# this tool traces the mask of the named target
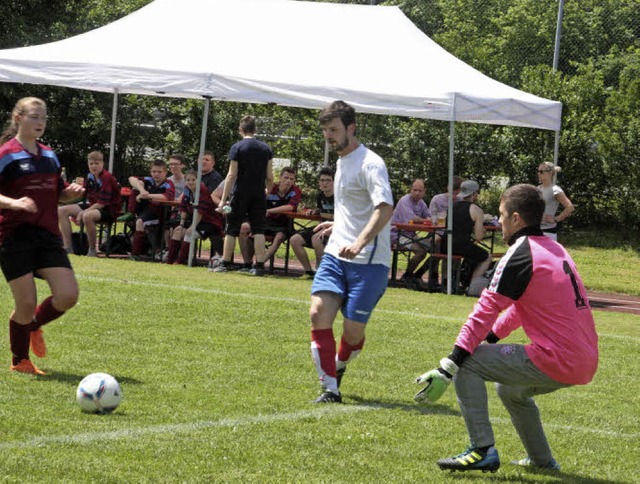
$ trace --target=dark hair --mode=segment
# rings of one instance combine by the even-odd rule
[[[453,190],[459,190],[463,181],[463,179],[462,178],[458,176],[454,176],[453,179]]]
[[[159,166],[164,168],[166,169],[167,167],[165,161],[161,159],[154,159],[151,163],[151,167],[155,166]]]
[[[528,184],[518,184],[509,188],[502,194],[500,199],[503,203],[508,215],[511,215],[517,212],[523,220],[527,226],[540,226],[545,208],[545,203],[539,191],[535,186]]]
[[[356,122],[356,115],[355,110],[352,106],[341,100],[338,100],[333,102],[322,110],[319,115],[319,121],[321,124],[325,124],[337,118],[341,119],[342,123],[346,127]]]
[[[256,132],[256,117],[249,115],[243,117],[240,121],[240,128],[244,133],[253,134]]]
[[[185,174],[185,178],[187,176],[195,176],[197,179],[197,171],[195,169],[191,168],[192,169],[188,169]]]
[[[294,175],[295,177],[296,173],[296,172],[294,168],[289,166],[281,169],[280,175],[284,174],[285,173],[290,173]]]
[[[319,177],[324,175],[326,176],[330,176],[332,179],[333,181],[334,177],[334,173],[333,170],[329,167],[323,167],[320,171],[319,173]]]
[[[203,157],[208,155],[211,156],[215,161],[215,158],[213,152],[209,150],[205,150],[203,153]]]
[[[176,160],[180,161],[181,165],[185,163],[185,156],[180,153],[175,153],[170,156],[169,159],[176,159]]]

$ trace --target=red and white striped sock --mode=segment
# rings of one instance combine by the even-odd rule
[[[315,364],[320,381],[325,389],[339,395],[336,376],[336,344],[332,329],[315,330],[311,330],[311,351],[313,360]]]
[[[347,341],[343,335],[341,339],[338,352],[336,358],[336,362],[337,368],[341,369],[345,367],[347,363],[354,360],[360,353],[364,345],[365,341],[364,337],[360,342],[355,345],[350,345]]]

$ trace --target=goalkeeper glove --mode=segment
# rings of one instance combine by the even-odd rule
[[[416,379],[416,384],[422,384],[427,383],[427,386],[415,395],[414,400],[420,402],[434,403],[444,394],[451,382],[453,376],[458,371],[458,367],[453,361],[448,358],[443,358],[440,362],[440,367],[425,373]]]

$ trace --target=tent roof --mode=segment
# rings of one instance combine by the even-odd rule
[[[351,5],[285,0],[157,0],[130,15],[103,27],[65,40],[37,46],[0,50],[0,81],[55,85],[99,91],[190,97],[208,96],[213,99],[255,103],[269,103],[318,109],[334,99],[344,99],[361,112],[560,130],[561,104],[520,91],[491,79],[451,55],[426,36],[396,7]]]

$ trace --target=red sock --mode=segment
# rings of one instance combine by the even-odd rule
[[[29,359],[30,330],[28,325],[20,324],[10,319],[10,326],[9,330],[10,336],[10,346],[12,354],[12,364],[17,365],[22,359]]]
[[[44,300],[36,309],[34,320],[31,324],[32,326],[32,330],[38,329],[42,326],[58,318],[65,313],[64,311],[60,311],[56,309],[53,305],[52,301],[53,297],[50,296]]]
[[[360,342],[355,345],[351,345],[348,343],[343,335],[340,342],[338,353],[338,360],[345,363],[357,357],[364,345],[365,340],[364,336]]]
[[[322,330],[311,330],[311,345],[313,357],[321,380],[324,380],[325,375],[334,379],[336,378],[336,365],[335,361],[336,351],[336,344],[332,329],[326,329]]]
[[[142,254],[144,247],[145,242],[146,232],[142,231],[135,231],[134,235],[132,247],[132,255],[138,255]]]
[[[173,264],[175,261],[177,257],[178,253],[180,249],[180,241],[172,239],[171,238],[169,245],[168,251],[167,264]]]
[[[187,262],[190,245],[189,241],[188,243],[183,241],[181,247],[180,245],[180,250],[177,262],[181,264],[185,264]]]

